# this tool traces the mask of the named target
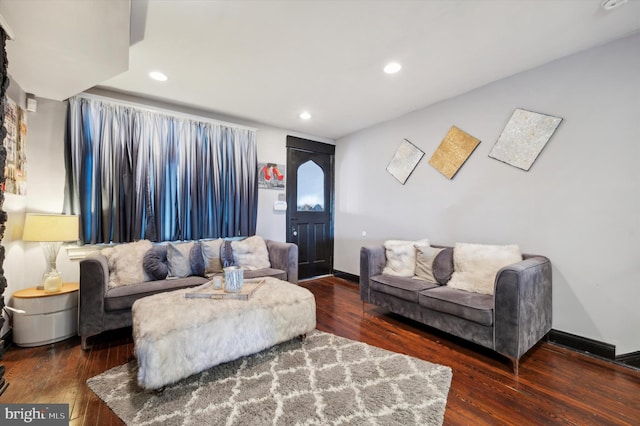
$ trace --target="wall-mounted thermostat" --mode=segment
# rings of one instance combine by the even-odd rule
[[[27,111],[32,112],[37,112],[37,102],[35,97],[36,96],[30,93],[26,93],[26,107]]]

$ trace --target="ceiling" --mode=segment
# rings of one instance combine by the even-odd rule
[[[640,0],[633,0],[607,12],[601,7],[603,0],[541,0],[321,1],[246,1],[132,0],[129,31],[129,1],[0,0],[0,11],[15,34],[15,39],[8,42],[9,72],[28,93],[60,100],[93,86],[182,105],[218,114],[328,138],[335,139],[565,56],[640,31]],[[381,70],[391,60],[401,62],[403,69],[392,76]],[[148,71],[162,70],[170,79],[162,83],[149,79]],[[301,120],[298,115],[303,109],[313,114],[310,120]],[[128,64],[122,58],[128,52]]]
[[[33,0],[0,0],[0,16],[9,27],[9,34],[13,38],[6,43],[9,73],[26,92],[50,99],[63,100],[127,70],[129,59],[129,1],[121,1]]]

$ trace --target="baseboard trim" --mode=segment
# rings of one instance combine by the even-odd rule
[[[637,352],[633,352],[616,356],[615,360],[620,363],[640,368],[640,351],[635,351]]]
[[[616,361],[617,359],[615,355],[615,345],[613,345],[584,337],[561,331],[553,329],[548,334],[549,341],[569,348],[577,351],[589,353],[609,360]]]
[[[333,275],[336,277],[348,280],[354,282],[359,283],[359,276],[345,272],[337,270],[334,270],[334,271]]]

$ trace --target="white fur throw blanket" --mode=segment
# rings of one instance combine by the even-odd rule
[[[154,295],[137,300],[132,307],[135,351],[138,362],[138,382],[143,388],[156,389],[222,363],[255,353],[314,330],[316,325],[315,299],[312,293],[302,287],[273,278],[265,278],[266,283],[257,290],[248,301],[238,300],[191,299],[184,296],[188,289]]]

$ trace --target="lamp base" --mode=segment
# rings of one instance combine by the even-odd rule
[[[62,279],[58,272],[54,268],[48,275],[43,284],[44,290],[47,293],[53,293],[60,292],[62,288]]]

